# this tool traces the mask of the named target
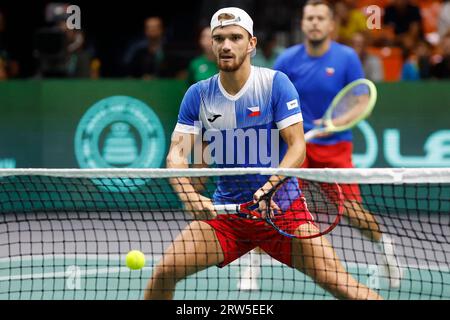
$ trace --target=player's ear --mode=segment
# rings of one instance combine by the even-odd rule
[[[250,40],[248,46],[248,53],[250,53],[256,48],[257,44],[257,38],[255,37],[250,37]]]
[[[330,27],[330,31],[332,32],[336,31],[336,21],[333,17],[331,20]]]
[[[333,12],[331,12],[329,13],[330,17],[330,32],[335,32],[336,30],[336,17],[335,17]]]

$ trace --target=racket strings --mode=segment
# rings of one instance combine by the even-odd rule
[[[275,227],[284,232],[292,235],[299,234],[298,227],[306,222],[314,224],[317,229],[317,233],[322,233],[333,227],[339,220],[342,207],[342,195],[339,186],[336,184],[314,182],[310,181],[299,180],[294,183],[288,183],[279,188],[271,197],[264,200],[268,207],[271,199],[275,199],[277,203],[283,209],[279,212],[275,212],[274,217],[266,221],[271,224],[273,223]],[[301,195],[298,191],[301,190]]]
[[[352,114],[357,108],[361,108],[360,104],[364,103],[365,101],[369,102],[371,99],[363,99],[363,97],[370,97],[371,91],[367,84],[358,84],[352,88],[336,102],[334,106],[330,115],[330,119],[334,126],[338,126],[338,119]],[[367,104],[366,108],[370,105]]]
[[[326,230],[336,222],[342,212],[343,203],[342,194],[339,185],[332,183],[321,183],[310,181],[301,181],[300,186],[304,195],[308,211],[314,217],[314,223],[321,233]]]

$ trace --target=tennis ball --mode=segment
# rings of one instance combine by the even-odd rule
[[[143,268],[145,264],[145,258],[144,254],[140,251],[136,250],[132,250],[127,254],[126,259],[126,263],[127,267],[133,270],[138,270]]]

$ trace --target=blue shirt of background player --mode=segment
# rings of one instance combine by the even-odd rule
[[[285,74],[264,68],[252,67],[250,76],[246,83],[239,93],[234,96],[230,96],[221,85],[218,75],[199,82],[190,87],[186,93],[181,104],[177,124],[175,128],[175,132],[198,134],[207,130],[221,136],[224,143],[213,155],[214,161],[213,165],[219,168],[258,167],[277,167],[287,151],[287,145],[279,134],[272,139],[273,129],[277,132],[291,125],[302,121],[299,98],[296,90]],[[243,175],[239,176],[218,176],[217,187],[212,201],[219,204],[250,202],[257,189],[264,185],[269,176],[253,175]],[[227,135],[237,132],[258,132],[262,130],[266,135],[258,136],[258,142],[247,140],[239,143],[227,141]],[[296,179],[292,179],[291,183],[285,184],[278,194],[289,193],[285,198],[292,200],[297,198],[300,194]],[[260,156],[260,151],[269,155],[272,161],[268,162]],[[283,201],[281,206],[284,210],[289,203]],[[276,144],[277,150],[272,150],[274,141]],[[213,140],[205,140],[211,144]],[[201,128],[197,126],[200,122]]]
[[[332,41],[329,50],[323,55],[319,57],[310,56],[307,52],[305,45],[301,44],[293,46],[287,49],[279,56],[274,65],[274,69],[284,72],[293,83],[302,99],[302,111],[304,122],[304,127],[305,133],[314,127],[313,121],[322,117],[336,95],[341,89],[351,82],[364,77],[364,72],[359,58],[354,50],[347,46]],[[323,138],[309,141],[313,143],[326,145],[335,144],[342,141],[352,141],[352,132],[348,130]]]

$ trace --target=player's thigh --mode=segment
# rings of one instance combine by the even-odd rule
[[[370,214],[364,207],[360,201],[352,199],[345,199],[344,204],[345,212],[344,210],[345,215],[349,217],[350,218],[357,218],[362,216],[366,214]]]
[[[174,273],[175,278],[182,278],[202,270],[210,266],[218,264],[223,261],[224,257],[222,250],[214,229],[207,223],[200,221],[194,221],[185,228],[177,237],[166,251],[159,265],[162,269]]]
[[[333,248],[328,240],[323,236],[310,239],[292,239],[292,266],[297,269],[317,279],[326,280],[325,278],[329,278],[328,272],[336,274],[336,271],[340,272],[342,270],[342,266]],[[302,235],[317,234],[317,227],[312,224],[308,223],[300,226],[296,231],[297,234]]]

